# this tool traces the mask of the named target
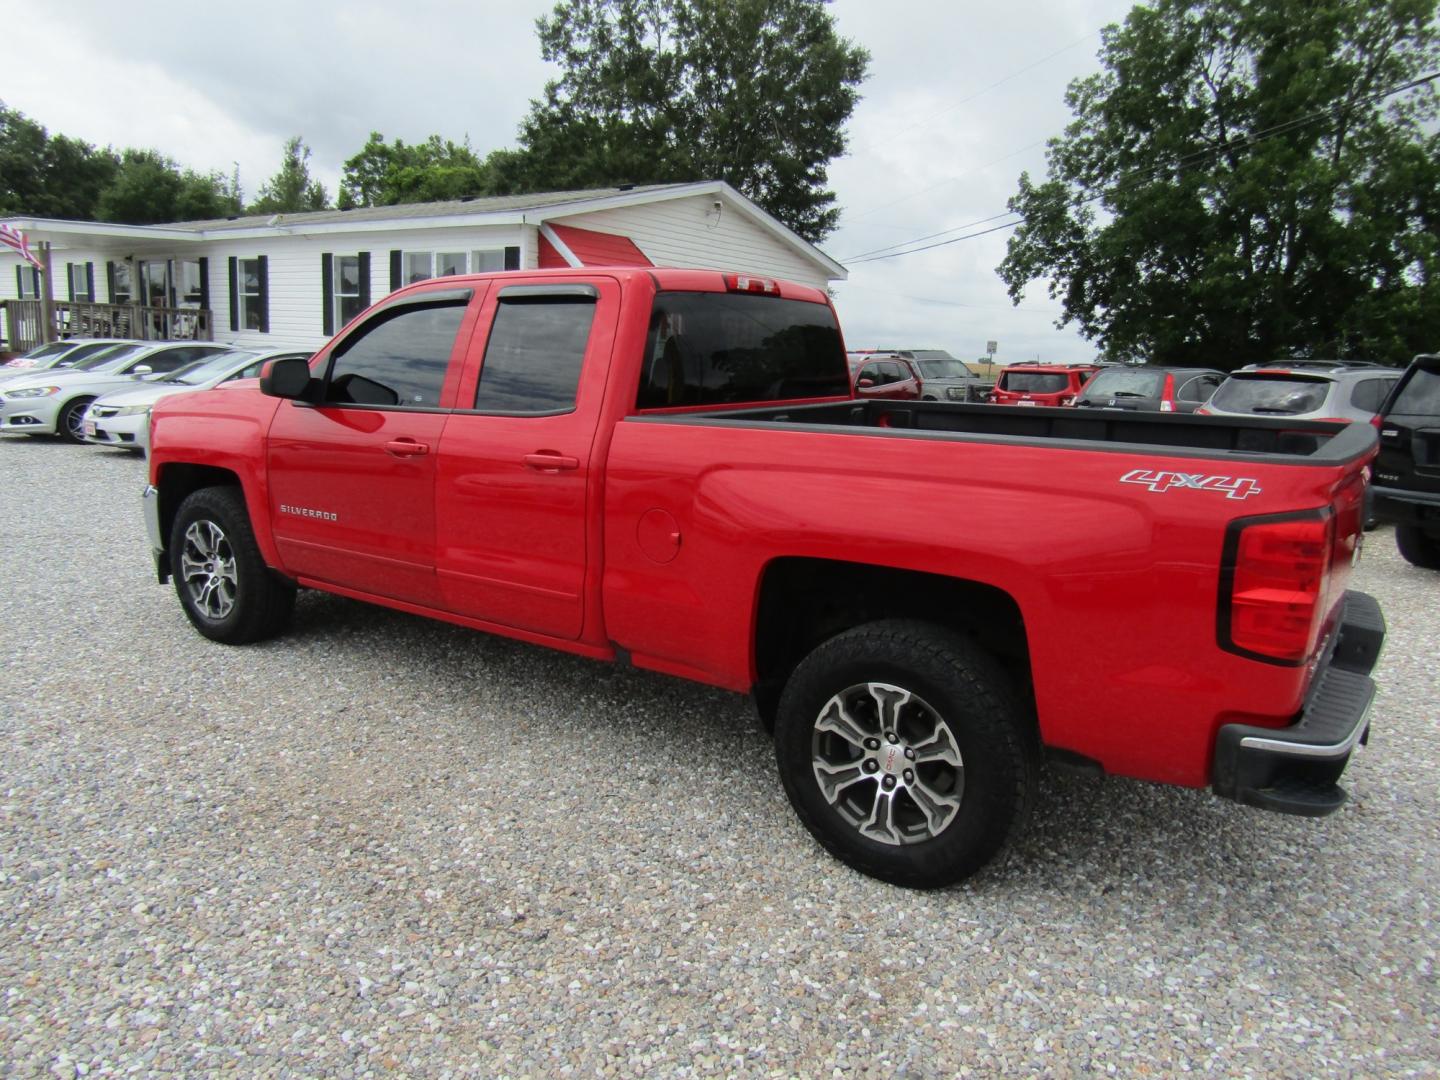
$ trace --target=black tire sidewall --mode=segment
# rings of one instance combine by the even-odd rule
[[[62,406],[57,418],[56,427],[56,434],[65,441],[74,444],[81,444],[85,442],[83,433],[78,437],[71,433],[69,420],[72,415],[85,409],[96,399],[91,396],[75,398],[67,402]]]
[[[954,634],[924,624],[894,621],[857,628],[821,646],[797,668],[783,693],[776,725],[776,754],[784,787],[801,820],[826,849],[851,866],[877,878],[909,887],[930,888],[952,884],[975,872],[997,853],[1023,818],[1033,780],[1012,695],[998,666]],[[937,711],[954,736],[964,764],[964,786],[959,812],[939,837],[912,844],[892,845],[864,837],[827,802],[812,772],[813,722],[834,693],[864,682],[885,682],[913,691]]]
[[[183,609],[190,622],[205,637],[225,644],[244,644],[269,635],[288,614],[287,597],[281,595],[287,588],[272,578],[255,541],[242,495],[238,488],[203,488],[187,497],[178,510],[170,535],[169,553],[172,578]],[[186,531],[197,521],[212,521],[223,532],[234,558],[236,570],[236,595],[234,605],[225,617],[216,620],[196,608],[183,576],[181,563]]]
[[[1403,558],[1412,565],[1426,569],[1440,569],[1440,538],[1428,532],[1419,525],[1402,525],[1396,526],[1396,537],[1397,549]]]

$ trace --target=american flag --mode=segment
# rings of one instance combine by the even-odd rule
[[[13,249],[24,259],[38,270],[43,269],[41,261],[32,253],[27,238],[18,230],[9,224],[0,223],[0,244]]]

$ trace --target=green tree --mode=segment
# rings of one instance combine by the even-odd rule
[[[341,208],[450,200],[493,193],[489,166],[477,157],[468,144],[458,145],[433,134],[422,143],[408,145],[399,139],[387,144],[381,132],[373,132],[362,150],[344,164],[338,203]]]
[[[835,228],[839,212],[827,187],[829,162],[845,150],[844,124],[854,109],[869,60],[867,51],[838,36],[823,0],[563,0],[537,24],[543,58],[562,68],[521,125],[521,157],[495,162],[496,187],[536,190],[724,179],[809,241],[819,241]]]
[[[0,215],[26,214],[41,217],[82,220],[93,218],[101,192],[112,180],[119,164],[112,150],[98,150],[87,143],[60,135],[50,136],[43,126],[0,102]]]
[[[225,217],[235,213],[235,204],[226,189],[224,178],[216,174],[202,175],[190,170],[181,170],[174,161],[155,150],[126,149],[122,154],[114,177],[99,195],[94,216],[97,220],[128,224],[154,224]]]
[[[1104,31],[1101,73],[1071,83],[1066,99],[1075,119],[1047,148],[1048,178],[1039,185],[1023,174],[1009,208],[1024,217],[998,270],[1016,304],[1029,283],[1043,277],[1064,306],[1061,324],[1074,323],[1109,356],[1232,368],[1244,363],[1303,355],[1403,362],[1415,351],[1440,345],[1440,141],[1435,132],[1436,98],[1431,81],[1412,85],[1437,67],[1436,0],[1312,0],[1155,0]]]
[[[298,134],[284,144],[280,169],[270,180],[262,184],[255,202],[247,208],[250,214],[292,213],[327,209],[329,201],[327,192],[321,182],[311,180],[308,168],[311,151]]]

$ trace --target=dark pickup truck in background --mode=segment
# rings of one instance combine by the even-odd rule
[[[1379,415],[1380,451],[1374,467],[1374,513],[1378,519],[1395,522],[1398,551],[1410,564],[1429,569],[1440,569],[1440,355],[1427,354],[1416,357],[1386,400]]]
[[[907,886],[944,886],[984,866],[1024,821],[1043,755],[1108,773],[1213,790],[1223,797],[1290,813],[1324,815],[1345,800],[1337,781],[1368,726],[1372,668],[1385,633],[1378,605],[1345,587],[1359,548],[1367,470],[1377,448],[1371,425],[853,399],[840,327],[823,291],[711,271],[590,269],[454,277],[403,288],[357,318],[312,359],[273,362],[261,379],[168,399],[154,407],[146,519],[160,580],[172,579],[185,614],[205,637],[238,645],[281,632],[299,587],[319,589],[601,660],[620,662],[750,694],[774,736],[780,778],[799,817],[825,848],[861,871]]]

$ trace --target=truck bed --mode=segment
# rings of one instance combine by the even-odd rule
[[[631,418],[639,420],[690,424],[799,429],[893,437],[1050,446],[1095,451],[1111,450],[1203,458],[1251,459],[1271,464],[1341,464],[1367,454],[1377,440],[1372,426],[1270,418],[1243,419],[1119,411],[873,400],[784,407],[730,410]]]

